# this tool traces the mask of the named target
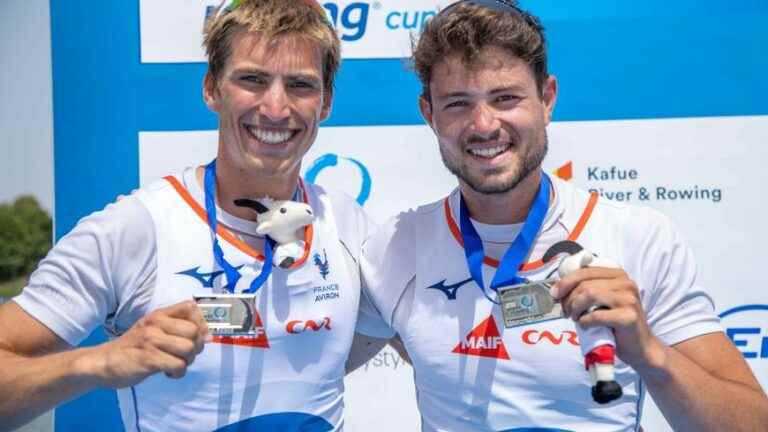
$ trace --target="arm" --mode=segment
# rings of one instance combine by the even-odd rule
[[[99,386],[122,387],[136,383],[153,373],[162,371],[171,376],[182,376],[188,363],[202,347],[199,334],[207,329],[198,310],[190,303],[184,303],[147,314],[140,308],[134,311],[138,316],[126,322],[131,328],[118,338],[96,347],[70,349],[124,305],[130,303],[138,289],[152,289],[154,283],[155,249],[147,246],[155,243],[151,217],[145,208],[136,198],[129,197],[81,220],[71,232],[57,243],[30,278],[29,284],[20,295],[0,308],[0,403],[0,429],[17,426],[60,403]]]
[[[645,381],[657,404],[674,430],[721,431],[747,431],[768,430],[768,399],[740,353],[723,333],[712,333],[687,340],[671,347],[659,346],[659,356],[655,363],[638,371]]]
[[[721,332],[697,336],[669,347],[653,334],[646,320],[636,285],[622,270],[602,268],[584,268],[569,275],[557,283],[557,297],[563,298],[563,307],[571,317],[585,327],[602,325],[612,327],[616,336],[618,357],[634,368],[646,383],[662,413],[676,430],[719,431],[751,431],[768,429],[768,399],[738,351]],[[582,315],[592,304],[602,304],[611,308]]]
[[[140,320],[127,332],[119,338],[99,346],[68,350],[68,344],[13,302],[0,306],[0,386],[0,430],[12,430],[59,404],[97,387],[125,387],[138,383],[151,374],[162,371],[172,378],[183,378],[187,367],[203,348],[207,330],[201,314],[193,302],[189,301],[156,311]]]
[[[26,423],[59,403],[67,400],[96,386],[87,382],[78,371],[80,350],[69,352],[59,352],[68,348],[68,344],[61,339],[11,301],[0,306],[0,388],[4,389],[0,397],[0,430],[11,430]]]

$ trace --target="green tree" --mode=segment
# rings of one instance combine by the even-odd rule
[[[39,205],[36,199],[30,196],[22,196],[15,200],[13,204],[0,204],[0,282],[28,275],[52,247],[52,219]]]

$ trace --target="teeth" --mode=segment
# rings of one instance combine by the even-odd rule
[[[289,140],[293,136],[293,132],[289,131],[281,132],[268,131],[251,126],[246,126],[247,130],[255,137],[260,141],[267,144],[281,144]]]
[[[491,158],[496,156],[507,150],[509,146],[501,145],[496,147],[479,149],[468,149],[469,153],[473,155],[487,158]]]

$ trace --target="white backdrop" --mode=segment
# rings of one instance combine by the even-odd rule
[[[762,166],[768,155],[768,147],[761,145],[768,137],[768,117],[726,117],[654,120],[557,122],[549,126],[550,152],[544,164],[548,173],[570,164],[575,184],[616,199],[657,208],[671,217],[688,239],[697,256],[700,269],[700,281],[713,295],[719,312],[745,304],[760,303],[765,297],[761,277],[753,269],[759,265],[758,257],[749,255],[755,244],[768,243],[768,231],[755,198],[766,178]],[[321,127],[318,139],[305,159],[305,169],[323,155],[332,154],[362,162],[368,169],[372,182],[370,199],[364,206],[379,223],[407,207],[443,198],[455,187],[456,182],[443,166],[433,134],[427,126],[394,126],[390,127]],[[419,420],[412,381],[412,370],[392,349],[388,348],[347,378],[348,427],[352,430],[418,430]],[[171,159],[177,169],[206,162],[216,156],[216,131],[142,133],[140,137],[141,184],[146,184],[167,174]],[[336,167],[322,171],[316,180],[325,186],[343,190],[353,197],[357,196],[363,179],[355,164],[340,162]],[[744,342],[743,351],[761,353],[766,314],[746,313],[726,320],[724,324],[730,328],[762,328],[761,333],[750,333],[737,337]],[[643,425],[650,431],[671,430],[649,399],[644,412]],[[768,374],[762,358],[748,360],[764,386],[768,389]]]

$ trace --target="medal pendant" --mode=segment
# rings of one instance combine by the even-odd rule
[[[213,294],[205,296],[193,296],[199,307],[208,326],[210,334],[217,336],[255,337],[258,335],[255,327],[256,307],[256,296],[252,294]]]
[[[563,312],[561,303],[550,295],[549,289],[555,283],[557,279],[546,279],[546,280],[515,285],[499,289],[499,296],[505,328],[509,328],[562,318],[565,316]]]

